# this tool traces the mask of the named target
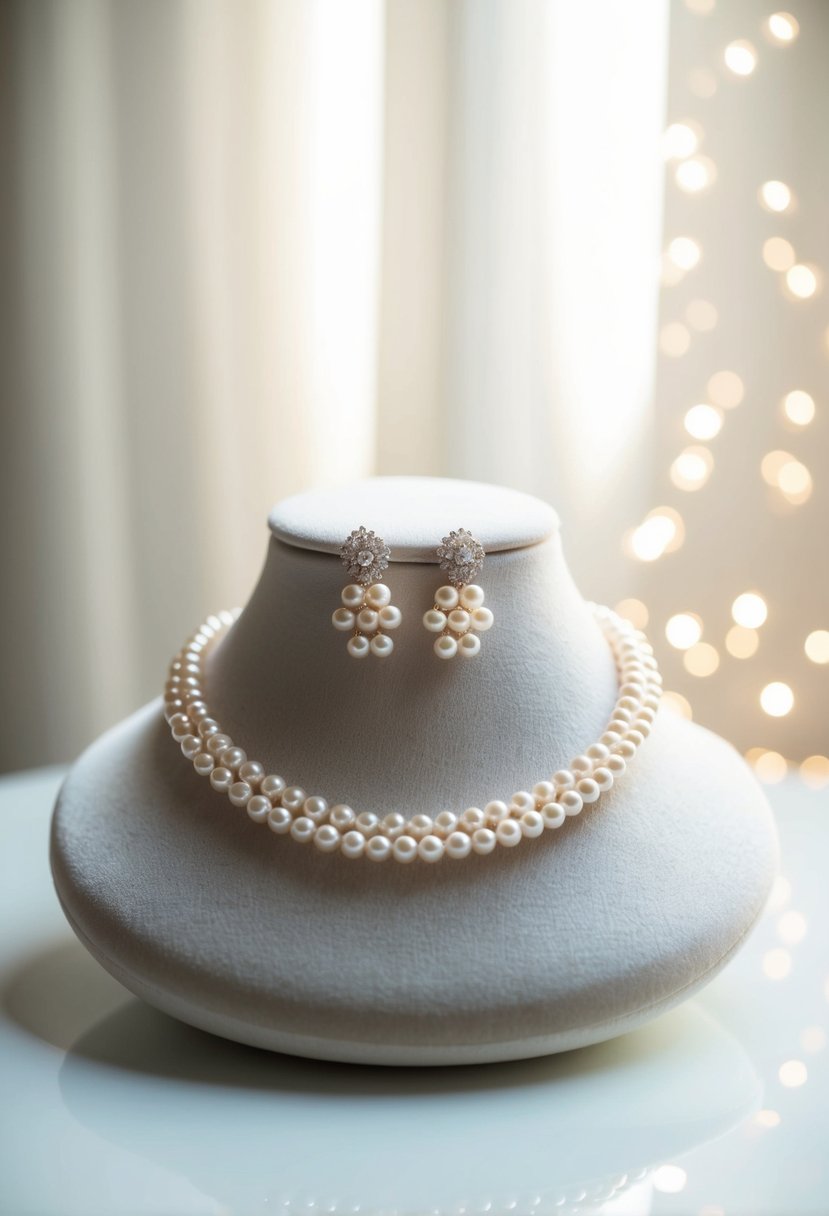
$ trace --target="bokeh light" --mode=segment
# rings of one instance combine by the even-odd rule
[[[805,1064],[801,1060],[791,1059],[782,1064],[778,1072],[779,1079],[782,1085],[787,1088],[796,1088],[801,1086],[808,1080],[808,1072]]]
[[[684,271],[692,270],[699,262],[701,255],[701,249],[698,243],[689,236],[681,236],[673,239],[668,246],[668,256],[675,266]]]
[[[775,1109],[765,1108],[757,1112],[754,1117],[754,1122],[759,1126],[767,1129],[771,1129],[779,1126],[781,1119],[780,1115]]]
[[[651,1176],[652,1185],[656,1191],[666,1194],[677,1194],[683,1190],[687,1181],[686,1171],[676,1164],[665,1164],[658,1167]]]
[[[763,956],[762,965],[763,971],[767,978],[774,980],[781,980],[787,977],[791,971],[792,961],[789,952],[782,948],[774,948],[767,951]]]
[[[801,779],[807,787],[817,790],[822,789],[829,785],[829,757],[820,754],[816,754],[806,758],[800,765],[799,770]]]
[[[645,629],[648,623],[649,617],[648,609],[644,602],[634,597],[628,597],[618,602],[615,607],[615,612],[632,623],[637,629]]]
[[[803,390],[793,390],[784,397],[782,404],[784,414],[788,421],[799,427],[808,426],[815,417],[815,403],[811,395]]]
[[[792,204],[792,193],[787,184],[777,180],[768,180],[760,188],[759,195],[762,205],[768,210],[775,213],[785,212]]]
[[[729,629],[725,639],[725,645],[728,652],[732,657],[739,659],[747,659],[753,657],[759,647],[759,633],[754,629],[735,624]]]
[[[785,462],[780,469],[777,478],[777,486],[788,501],[795,505],[800,505],[810,497],[812,490],[812,480],[808,469],[799,461],[792,459]]]
[[[684,612],[673,615],[668,620],[665,627],[665,634],[670,646],[680,650],[685,650],[694,645],[700,640],[702,633],[702,621],[696,614]]]
[[[669,357],[680,357],[686,353],[690,346],[691,336],[687,327],[680,322],[669,322],[661,328],[659,338],[659,345],[662,352]]]
[[[649,562],[656,560],[665,554],[676,551],[684,543],[685,533],[684,523],[680,514],[673,508],[666,506],[654,509],[639,526],[631,530],[624,539],[623,546],[627,553],[641,561]]]
[[[819,629],[811,632],[806,638],[804,644],[805,655],[814,663],[819,664],[829,664],[829,630]]]
[[[805,1028],[801,1031],[800,1038],[801,1047],[807,1052],[812,1053],[816,1053],[823,1050],[826,1046],[827,1042],[827,1035],[825,1029],[818,1025],[813,1025]]]
[[[713,469],[713,457],[708,449],[700,446],[692,446],[685,449],[676,457],[671,466],[669,473],[671,480],[676,487],[685,491],[691,492],[701,489],[707,482]]]
[[[709,99],[715,95],[718,87],[716,76],[708,68],[696,68],[689,71],[688,82],[689,90],[696,97],[703,100]]]
[[[714,10],[715,4],[715,0],[685,0],[686,7],[693,13],[697,15],[708,15]]]
[[[709,188],[715,182],[717,174],[715,163],[709,158],[702,156],[696,156],[680,162],[675,168],[674,175],[677,186],[686,193],[693,194],[698,194]]]
[[[688,673],[700,678],[708,677],[716,672],[720,664],[719,654],[715,647],[709,643],[703,642],[698,642],[684,651],[683,656],[683,664]]]
[[[784,717],[790,713],[794,705],[794,695],[790,686],[783,681],[775,681],[766,685],[762,690],[760,696],[760,705],[764,712],[771,717]]]
[[[796,253],[792,244],[783,237],[771,237],[764,242],[762,253],[764,263],[771,269],[780,272],[788,271],[796,262]]]
[[[692,707],[687,698],[682,694],[674,690],[664,690],[660,702],[660,708],[668,711],[688,720],[692,720],[693,716]]]
[[[752,43],[747,40],[735,40],[725,48],[723,57],[726,67],[736,76],[742,78],[750,76],[754,71],[757,65],[757,55],[756,50]]]
[[[771,749],[753,749],[748,757],[759,780],[766,784],[777,784],[784,780],[788,772],[788,763],[783,755]]]
[[[734,408],[742,402],[745,392],[744,383],[738,374],[729,370],[722,370],[711,376],[707,384],[707,396],[712,403],[724,409]]]
[[[662,136],[662,148],[665,159],[670,160],[683,160],[693,155],[698,148],[700,137],[700,131],[696,124],[691,122],[677,122],[669,125]]]
[[[688,325],[694,330],[701,332],[710,332],[716,327],[718,319],[718,311],[712,303],[703,299],[696,299],[689,302],[685,314]]]
[[[777,935],[780,941],[789,946],[798,945],[806,935],[808,924],[804,915],[798,911],[791,909],[783,913],[780,917],[777,924]]]
[[[764,23],[763,30],[768,40],[779,46],[785,46],[790,44],[797,38],[799,31],[799,23],[791,13],[781,11],[770,15]]]
[[[748,628],[755,629],[764,624],[768,615],[768,610],[766,602],[758,592],[746,592],[736,597],[731,606],[731,615],[735,623]]]
[[[788,291],[793,298],[800,300],[810,299],[817,293],[819,286],[818,274],[815,268],[809,265],[801,263],[797,263],[785,273],[785,281]]]
[[[723,414],[717,407],[704,403],[692,406],[686,413],[684,423],[686,431],[694,438],[700,440],[710,440],[718,434],[722,426],[723,420]]]

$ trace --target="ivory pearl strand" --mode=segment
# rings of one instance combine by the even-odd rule
[[[604,733],[565,768],[527,790],[515,792],[509,801],[493,800],[483,808],[471,807],[459,813],[444,809],[435,816],[415,814],[408,820],[396,811],[381,817],[371,812],[358,813],[345,804],[329,805],[328,801],[269,773],[232,740],[209,710],[204,687],[204,658],[209,647],[235,620],[240,610],[210,615],[171,662],[164,690],[164,713],[173,737],[199,774],[257,823],[267,823],[272,832],[314,845],[322,852],[381,861],[391,858],[403,863],[490,854],[497,846],[510,847],[561,827],[565,820],[598,801],[623,774],[652,729],[661,693],[661,678],[652,649],[644,635],[607,607],[591,605],[614,656],[619,682],[617,699]]]

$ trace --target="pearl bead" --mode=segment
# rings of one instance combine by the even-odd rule
[[[606,760],[610,753],[608,747],[599,743],[590,745],[587,749],[585,754],[594,762],[600,762]]]
[[[206,742],[206,750],[218,758],[221,752],[226,748],[234,746],[233,739],[227,734],[220,731],[215,734],[209,736]]]
[[[335,629],[346,632],[355,629],[356,618],[354,612],[342,606],[334,612],[331,619]]]
[[[458,654],[465,658],[475,657],[479,652],[481,648],[480,639],[473,633],[467,633],[458,640]]]
[[[381,582],[373,584],[369,587],[365,595],[365,602],[370,608],[377,609],[381,609],[391,603],[391,592],[388,586]]]
[[[244,781],[247,781],[253,788],[258,789],[265,774],[263,765],[258,762],[248,760],[239,766],[239,778]]]
[[[341,602],[345,608],[353,610],[361,608],[365,599],[365,591],[362,586],[355,584],[347,585],[342,591],[341,596]]]
[[[355,635],[348,640],[347,647],[348,653],[355,658],[362,658],[367,656],[370,652],[370,646],[369,639],[361,635]]]
[[[580,813],[583,807],[583,800],[581,795],[577,789],[565,790],[558,796],[557,800],[564,810],[566,816],[574,816]]]
[[[260,781],[260,788],[261,792],[272,800],[279,798],[286,787],[286,783],[282,777],[274,774],[269,774]]]
[[[174,739],[179,743],[192,732],[193,726],[188,716],[184,713],[177,713],[172,718],[170,722],[171,732]]]
[[[427,862],[432,863],[439,861],[443,857],[445,849],[444,842],[436,835],[431,834],[425,836],[419,841],[418,848],[418,853],[421,859]]]
[[[593,764],[589,757],[585,755],[580,755],[571,760],[571,769],[574,773],[578,781],[580,774],[588,773],[592,770]]]
[[[246,806],[253,793],[251,786],[246,782],[236,780],[230,787],[228,791],[228,797],[232,804],[238,807]]]
[[[271,830],[278,834],[285,834],[289,832],[293,821],[290,811],[280,806],[272,809],[268,816],[268,825]]]
[[[236,772],[247,759],[246,753],[243,749],[234,746],[223,748],[218,757],[220,763],[225,767],[229,768]]]
[[[564,822],[566,817],[566,813],[562,805],[555,802],[550,802],[542,808],[541,814],[545,827],[549,829],[555,829],[560,827]]]
[[[321,852],[328,853],[334,852],[339,847],[341,840],[340,832],[332,824],[328,823],[317,828],[314,837],[314,844]]]
[[[622,736],[621,734],[615,731],[608,730],[601,736],[600,741],[602,743],[610,750],[612,746],[619,742]]]
[[[621,776],[626,770],[626,762],[621,755],[614,754],[609,757],[604,766],[616,777]]]
[[[519,821],[522,834],[526,837],[533,838],[540,836],[544,830],[544,821],[541,815],[537,810],[533,809],[524,812],[521,816]]]
[[[328,813],[328,803],[324,798],[317,796],[306,798],[303,804],[303,814],[317,824],[321,823]]]
[[[628,730],[626,738],[629,743],[633,744],[634,748],[640,747],[644,741],[645,736],[638,730],[633,729],[629,731]]]
[[[614,774],[605,766],[600,766],[595,769],[593,773],[593,779],[599,788],[600,792],[604,793],[610,790],[614,782]]]
[[[484,632],[490,629],[494,622],[494,616],[490,609],[483,607],[478,607],[471,612],[471,628],[479,632]]]
[[[214,767],[210,773],[210,781],[213,788],[219,792],[226,793],[229,789],[234,780],[233,773],[228,769],[222,766]]]
[[[423,625],[428,631],[439,633],[443,631],[447,626],[447,618],[444,613],[435,609],[430,609],[423,615]]]
[[[364,851],[367,842],[365,836],[357,830],[350,830],[342,837],[341,848],[341,853],[348,858],[357,858],[361,856]]]
[[[614,754],[618,754],[627,761],[634,758],[637,750],[635,744],[628,739],[622,739],[619,744],[615,745],[613,749]]]
[[[585,804],[591,804],[598,800],[601,792],[600,788],[596,781],[592,778],[584,778],[577,783],[576,789]]]
[[[477,829],[484,826],[486,821],[486,815],[482,809],[475,807],[470,807],[463,811],[460,820],[461,824],[470,831]]]
[[[449,611],[457,607],[459,600],[459,592],[454,586],[446,585],[438,588],[435,594],[435,605],[442,610]]]
[[[463,607],[468,610],[473,610],[482,606],[484,601],[484,592],[482,588],[475,584],[468,584],[460,590],[460,602]]]
[[[636,698],[629,696],[623,696],[618,699],[617,704],[618,708],[627,710],[632,712],[639,708],[639,703]]]
[[[535,810],[536,805],[534,795],[526,791],[521,790],[513,794],[510,803],[510,809],[514,809],[522,813],[531,810]]]
[[[536,806],[542,806],[552,801],[555,795],[555,785],[553,781],[542,781],[537,783],[533,787],[533,793]]]
[[[355,821],[356,817],[355,812],[348,806],[344,804],[337,804],[330,809],[329,820],[339,831],[347,831]]]
[[[487,803],[484,809],[485,818],[489,822],[499,822],[505,819],[509,816],[509,807],[505,802],[498,800]]]
[[[498,823],[496,830],[496,836],[499,843],[507,847],[515,847],[520,841],[522,837],[522,830],[520,825],[515,819],[505,819]]]
[[[383,629],[392,630],[398,628],[402,620],[402,614],[399,608],[393,605],[388,605],[381,608],[379,612],[379,618],[380,624]]]
[[[376,632],[379,624],[379,617],[377,612],[370,608],[363,608],[356,617],[357,626],[363,633],[370,634]]]
[[[402,834],[406,825],[405,817],[402,814],[395,812],[385,815],[380,824],[380,831],[390,839],[394,840]]]
[[[378,657],[382,658],[387,657],[392,653],[394,646],[394,642],[392,638],[382,634],[378,634],[371,639],[370,646],[372,653]]]
[[[164,715],[166,721],[170,726],[173,717],[180,713],[184,708],[184,701],[180,698],[169,698],[165,700]]]
[[[203,741],[198,737],[189,733],[181,741],[181,749],[182,753],[188,760],[192,760],[202,749],[202,745]]]
[[[405,863],[413,861],[418,856],[418,843],[415,838],[409,835],[400,835],[395,840],[393,846],[394,857],[399,861]]]
[[[451,659],[457,654],[458,646],[457,641],[449,635],[442,635],[436,639],[434,646],[434,651],[437,656],[442,659]]]
[[[418,840],[433,832],[434,823],[431,817],[425,814],[416,814],[411,819],[409,825],[409,830],[414,837]]]
[[[210,715],[206,705],[197,701],[188,703],[187,708],[188,715],[193,723],[197,724],[206,717]]]
[[[370,838],[366,843],[366,854],[370,860],[379,862],[384,861],[391,855],[393,846],[391,841],[387,838],[381,835],[377,835]]]
[[[250,818],[255,822],[265,822],[272,809],[271,801],[266,797],[260,794],[255,794],[249,800],[246,805],[247,812]]]
[[[313,838],[317,829],[313,821],[309,818],[305,816],[299,816],[293,820],[290,830],[291,836],[300,843],[306,843]]]
[[[472,848],[472,842],[470,836],[464,832],[457,831],[450,834],[446,840],[445,847],[446,855],[454,859],[460,859],[466,857],[470,852]]]
[[[488,828],[482,827],[475,830],[471,838],[471,844],[473,851],[480,855],[485,855],[491,853],[495,847],[496,843],[496,837],[495,832]]]
[[[378,830],[379,826],[379,817],[372,812],[363,812],[357,815],[355,823],[356,829],[362,833],[365,837],[373,836]]]
[[[470,627],[470,614],[463,609],[455,609],[448,614],[447,620],[449,628],[454,632],[458,634],[465,633]]]
[[[458,821],[458,817],[452,812],[448,810],[443,810],[435,817],[434,824],[436,832],[443,836],[447,836],[456,830]]]
[[[288,787],[282,792],[281,799],[282,805],[294,814],[300,812],[307,796],[305,790],[300,787]]]
[[[207,751],[202,751],[197,753],[193,759],[193,765],[197,773],[201,776],[206,776],[210,774],[214,767],[214,759]]]
[[[202,738],[207,738],[211,735],[216,733],[221,729],[219,724],[214,718],[204,718],[199,723],[198,728],[198,732]]]
[[[552,781],[557,790],[562,790],[574,788],[576,779],[572,771],[568,770],[558,770],[553,776]]]

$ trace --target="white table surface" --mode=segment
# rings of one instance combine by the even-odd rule
[[[829,1212],[829,1047],[829,959],[826,946],[829,905],[829,799],[792,781],[770,790],[782,835],[782,871],[764,918],[737,959],[698,997],[639,1031],[602,1045],[542,1060],[455,1069],[372,1069],[299,1060],[249,1049],[183,1026],[136,1000],[87,955],[63,920],[50,880],[47,857],[48,819],[61,773],[49,770],[0,779],[0,1211],[11,1216],[143,1216],[151,1214],[365,1213],[527,1214],[579,1212],[689,1216],[797,1216]]]

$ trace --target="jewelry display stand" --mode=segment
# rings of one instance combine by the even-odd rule
[[[103,966],[137,996],[190,1024],[243,1043],[321,1059],[384,1064],[462,1064],[536,1056],[601,1041],[635,1027],[679,1002],[713,977],[742,943],[763,907],[776,868],[776,837],[767,801],[738,752],[713,734],[661,708],[649,738],[614,788],[560,828],[488,855],[406,865],[326,854],[259,826],[201,779],[170,737],[159,698],[102,736],[76,761],[61,790],[53,818],[50,865],[60,901],[76,934]],[[207,657],[209,703],[225,729],[272,772],[329,800],[380,813],[462,811],[546,780],[602,734],[618,690],[611,650],[566,570],[555,512],[540,500],[502,487],[428,478],[382,478],[285,500],[270,515],[271,538],[262,575],[239,619]],[[403,616],[390,657],[353,660],[330,621],[344,580],[337,552],[349,530],[363,524],[385,538],[393,559],[384,577]],[[496,618],[480,655],[441,662],[420,620],[443,580],[434,553],[443,535],[457,526],[470,529],[488,553],[479,581]]]

